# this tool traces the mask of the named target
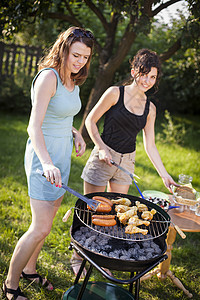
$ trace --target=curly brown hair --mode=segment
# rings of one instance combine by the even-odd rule
[[[135,73],[134,78],[135,78],[141,74],[146,74],[150,72],[152,67],[158,68],[157,69],[157,76],[155,86],[156,91],[158,88],[159,81],[162,74],[161,69],[161,63],[159,57],[156,52],[152,51],[148,49],[144,48],[145,49],[140,49],[134,57],[132,61],[131,62],[131,68],[135,70]]]
[[[92,54],[94,46],[94,38],[91,32],[79,27],[71,27],[60,34],[57,39],[47,55],[42,58],[39,63],[39,70],[46,68],[57,68],[58,72],[63,84],[65,85],[67,80],[66,73],[66,67],[69,50],[72,44],[78,41],[84,43],[87,47],[91,48],[91,52],[87,62],[84,67],[80,69],[78,73],[71,73],[71,77],[74,81],[76,85],[80,85],[84,83],[88,75]],[[76,31],[83,34],[76,34],[75,35]]]

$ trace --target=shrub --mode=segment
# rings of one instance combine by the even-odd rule
[[[182,124],[175,124],[169,112],[170,111],[165,110],[165,112],[164,116],[167,122],[161,123],[161,125],[163,129],[162,133],[158,135],[157,139],[164,143],[171,143],[180,144],[184,144],[184,138],[186,134],[186,132],[185,125],[181,123]]]

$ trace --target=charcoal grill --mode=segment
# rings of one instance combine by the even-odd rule
[[[85,299],[84,294],[90,284],[88,281],[94,266],[106,279],[118,284],[129,284],[129,291],[133,296],[133,283],[135,283],[135,297],[130,298],[126,295],[127,299],[133,299],[138,300],[139,298],[140,278],[160,263],[167,258],[166,251],[167,246],[165,241],[170,221],[170,216],[160,207],[148,201],[134,196],[118,193],[93,193],[85,195],[89,198],[99,195],[109,199],[128,198],[134,206],[136,201],[139,201],[147,206],[150,211],[153,207],[157,212],[148,228],[149,232],[147,235],[137,234],[130,235],[124,233],[123,226],[119,223],[112,228],[108,228],[97,226],[93,226],[92,221],[92,216],[96,212],[93,212],[87,208],[87,204],[78,199],[75,206],[73,221],[70,231],[71,239],[70,249],[75,249],[83,259],[83,261],[78,273],[74,282],[74,287],[77,291],[76,298],[72,298],[77,300]],[[76,232],[83,226],[87,227],[93,232],[107,236],[121,247],[123,247],[125,243],[135,242],[140,244],[147,240],[151,240],[159,246],[161,250],[160,254],[153,258],[140,261],[131,259],[132,260],[127,260],[115,258],[100,254],[98,252],[92,251],[80,244],[74,237]],[[130,272],[130,278],[126,279],[119,279],[109,275],[103,268],[107,268],[111,270]],[[90,265],[82,285],[78,284],[82,272],[87,261]],[[71,299],[64,294],[63,299]],[[113,207],[111,213],[115,213]],[[98,298],[101,299],[108,299],[106,298]]]

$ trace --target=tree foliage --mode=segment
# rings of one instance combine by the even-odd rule
[[[72,25],[90,28],[96,37],[95,42],[96,57],[98,57],[98,65],[94,77],[94,82],[85,111],[81,128],[82,133],[86,135],[84,124],[84,120],[88,113],[108,86],[113,85],[113,79],[116,73],[129,53],[132,47],[140,36],[147,37],[151,32],[154,20],[158,13],[181,0],[169,0],[165,1],[153,0],[111,0],[107,1],[101,0],[73,0],[69,1],[65,0],[28,0],[20,0],[16,1],[12,0],[4,0],[0,7],[0,11],[1,25],[0,29],[3,35],[8,38],[15,32],[22,30],[28,26],[27,24],[38,24],[50,22],[52,25],[52,39],[58,30],[64,30],[67,26]],[[200,5],[198,0],[187,0],[187,4],[190,13],[188,19],[183,22],[182,27],[175,31],[173,35],[169,37],[168,43],[164,42],[159,49],[160,58],[163,62],[169,59],[180,49],[185,49],[199,46],[200,23],[198,13],[200,10]]]

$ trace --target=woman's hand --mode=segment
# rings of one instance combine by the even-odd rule
[[[106,162],[109,166],[113,166],[112,165],[110,161],[112,160],[112,157],[110,151],[109,152],[108,148],[104,149],[99,150],[99,160],[101,160],[105,161],[105,164]]]
[[[162,177],[163,182],[164,184],[170,192],[171,194],[172,192],[171,185],[178,186],[179,186],[172,178],[168,173],[168,176],[164,177]]]
[[[52,183],[50,184],[53,184],[55,183],[56,188],[57,186],[62,187],[62,180],[60,170],[52,164],[50,163],[46,163],[42,164],[44,174],[47,180],[48,181]]]
[[[86,144],[80,132],[74,128],[73,127],[73,132],[74,140],[75,148],[77,155],[75,156],[79,157],[77,156],[82,156],[84,153],[86,149]]]

